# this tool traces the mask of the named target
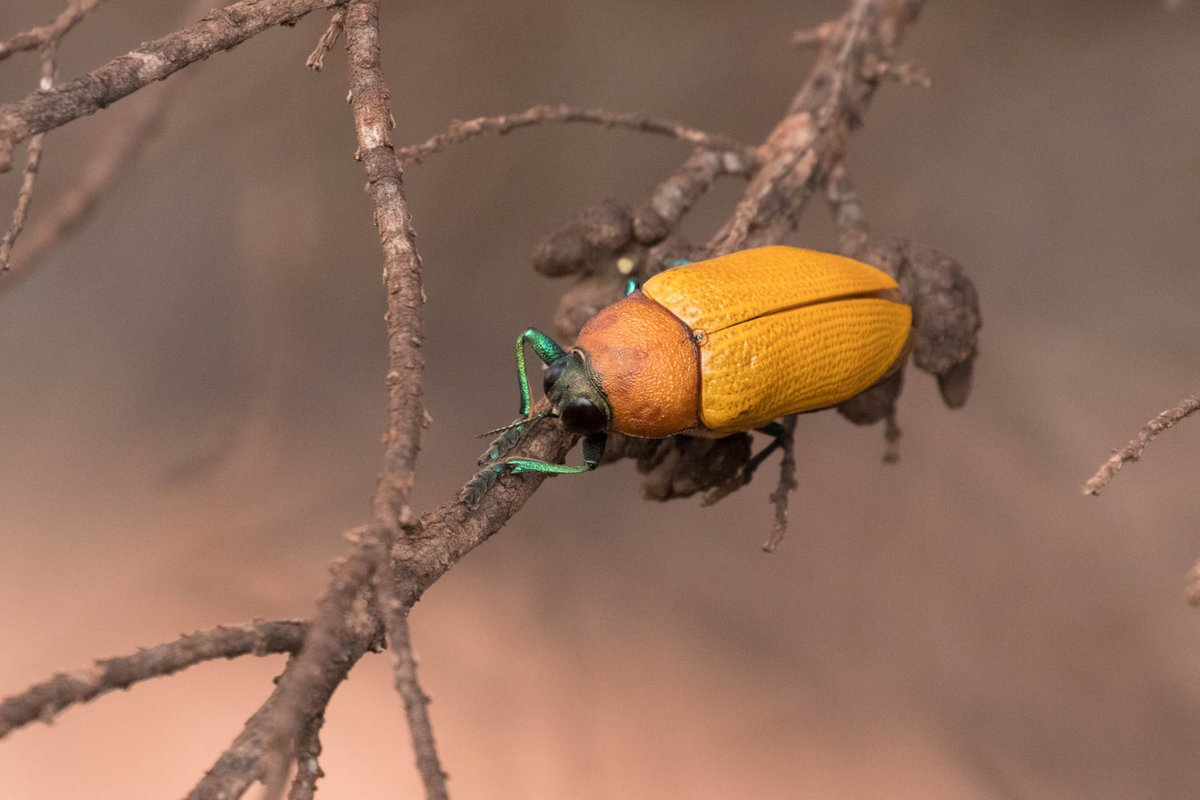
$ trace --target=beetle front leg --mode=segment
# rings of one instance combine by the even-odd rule
[[[506,465],[515,474],[526,472],[538,472],[550,474],[577,474],[590,471],[598,467],[604,454],[607,436],[604,431],[584,436],[583,445],[583,465],[577,466],[572,466],[547,462],[534,459],[516,458],[507,459],[499,464]]]
[[[546,334],[534,328],[529,328],[516,339],[516,358],[519,389],[521,397],[520,413],[521,417],[528,417],[532,406],[531,396],[525,363],[524,344],[529,343],[541,361],[549,365],[567,355],[564,350]]]

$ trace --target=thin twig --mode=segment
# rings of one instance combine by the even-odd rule
[[[420,160],[449,146],[491,132],[506,134],[515,129],[550,122],[582,122],[666,135],[709,150],[733,152],[748,162],[754,162],[756,157],[754,149],[736,142],[728,137],[699,130],[674,121],[652,117],[645,114],[611,111],[603,109],[582,109],[563,104],[551,105],[540,104],[516,114],[481,117],[466,121],[454,120],[446,132],[434,136],[421,144],[402,148],[396,153],[402,164]]]
[[[26,163],[24,168],[16,205],[13,212],[10,228],[0,239],[0,273],[8,272],[13,248],[16,241],[22,231],[32,200],[43,149],[44,134],[37,134],[29,140]],[[57,71],[57,54],[58,38],[51,38],[43,45],[41,59],[41,75],[39,89],[47,92],[53,88]]]
[[[780,475],[778,484],[769,496],[775,511],[773,524],[767,541],[762,549],[769,553],[773,552],[782,541],[787,530],[789,497],[791,493],[798,485],[795,475],[796,467],[794,437],[797,420],[794,415],[783,419],[784,432],[782,436],[783,455],[780,464]]]
[[[95,9],[104,0],[70,0],[62,12],[50,23],[18,34],[0,42],[0,62],[16,52],[41,48],[52,42],[59,40],[89,13]]]
[[[274,707],[261,734],[260,762],[253,765],[256,771],[251,780],[262,777],[266,786],[263,798],[279,798],[283,793],[289,767],[294,757],[296,742],[307,720],[322,712],[329,699],[357,661],[381,635],[382,624],[374,605],[370,581],[386,552],[376,538],[361,537],[351,555],[334,565],[332,579],[317,603],[316,613],[302,649],[294,659],[294,668],[281,677],[274,699]]]
[[[762,150],[774,153],[769,157],[764,157],[764,166],[752,181],[730,220],[709,243],[708,250],[714,255],[724,255],[746,246],[755,228],[765,228],[768,221],[764,216],[777,214],[771,199],[782,195],[782,182],[796,171],[806,176],[800,184],[799,199],[802,204],[816,184],[818,160],[815,146],[838,117],[847,73],[851,68],[849,57],[871,0],[855,0],[853,8],[840,26],[840,39],[834,37],[825,43],[826,48],[840,45],[831,69],[820,70],[821,62],[794,102],[792,110],[769,136]],[[814,109],[799,101],[810,90],[817,72],[822,72],[822,79],[832,85],[822,103]]]
[[[306,66],[315,71],[320,71],[323,67],[324,59],[335,43],[344,27],[345,9],[340,7],[332,17],[328,26],[319,39],[317,45],[306,61]]]
[[[355,552],[321,599],[311,632],[292,675],[281,680],[281,700],[272,720],[264,766],[267,799],[280,796],[295,740],[301,728],[306,700],[315,693],[332,691],[332,687],[319,683],[331,676],[321,669],[342,652],[342,627],[357,602],[365,598],[367,605],[354,614],[362,626],[374,623],[376,614],[367,595],[377,568],[385,564],[400,523],[413,515],[406,505],[413,484],[421,431],[425,418],[421,382],[424,365],[420,308],[423,301],[420,258],[416,248],[410,213],[403,191],[402,174],[389,136],[393,121],[388,90],[379,62],[379,0],[351,0],[346,10],[345,30],[349,57],[350,98],[358,143],[357,158],[363,163],[384,259],[383,276],[387,299],[388,385],[388,413],[383,466],[373,500],[373,520],[363,533]],[[399,613],[388,607],[384,613]]]
[[[403,700],[418,769],[425,787],[427,800],[447,800],[446,774],[442,769],[434,738],[428,710],[429,698],[422,690],[417,679],[417,660],[413,651],[407,617],[403,608],[396,608],[397,613],[388,615],[388,635],[393,661],[395,687]]]
[[[69,673],[62,673],[0,703],[0,738],[15,729],[35,720],[48,722],[64,709],[147,679],[169,675],[201,662],[222,658],[230,659],[249,654],[260,655],[298,651],[308,624],[297,621],[255,621],[237,626],[225,626],[184,636],[174,641],[143,650],[132,655],[97,661],[92,667]]]
[[[322,750],[319,734],[324,722],[324,715],[322,714],[311,719],[302,731],[297,741],[296,754],[296,770],[288,795],[288,800],[311,800],[315,796],[317,780],[325,776],[318,760]]]
[[[186,75],[140,95],[130,102],[129,112],[120,126],[109,130],[80,170],[76,182],[56,199],[52,208],[39,214],[22,238],[21,248],[14,254],[9,271],[0,282],[0,293],[16,286],[67,237],[89,217],[112,186],[146,151],[148,143],[161,130],[169,109],[188,80]],[[192,19],[211,8],[210,0],[197,0],[183,12],[184,19]]]
[[[1133,440],[1122,449],[1113,453],[1109,458],[1085,484],[1082,490],[1084,495],[1099,495],[1101,491],[1127,462],[1138,461],[1148,443],[1161,433],[1200,409],[1200,393],[1185,398],[1173,407],[1162,412],[1143,426]]]
[[[294,22],[312,11],[340,4],[344,0],[241,0],[210,14],[200,21],[142,46],[50,91],[33,93],[18,102],[0,105],[0,173],[11,169],[13,149],[22,141],[105,107],[155,81],[163,79],[189,65],[241,43],[269,28]]]
[[[721,175],[751,176],[760,164],[756,148],[753,152],[753,157],[748,159],[729,151],[722,152],[700,149],[691,154],[675,171],[658,185],[647,202],[636,208],[633,213],[633,233],[638,241],[649,244],[660,241],[676,228],[683,217],[705,194]]]
[[[52,209],[39,213],[22,238],[22,244],[12,261],[10,270],[0,283],[0,293],[13,288],[25,277],[89,217],[117,180],[145,154],[147,144],[160,130],[172,103],[178,95],[179,81],[173,81],[144,96],[144,102],[135,102],[135,111],[121,127],[110,130],[80,171],[77,181],[56,199]]]

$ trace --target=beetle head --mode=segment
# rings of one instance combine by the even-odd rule
[[[577,351],[566,354],[551,364],[545,372],[544,381],[545,394],[550,401],[555,414],[561,418],[565,427],[574,433],[587,434],[606,430],[611,422],[611,410],[608,402],[588,368],[583,355]]]

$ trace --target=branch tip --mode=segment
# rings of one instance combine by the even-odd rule
[[[1147,445],[1160,434],[1200,409],[1200,393],[1183,399],[1173,407],[1162,412],[1145,424],[1134,438],[1123,449],[1114,451],[1082,488],[1082,493],[1086,496],[1098,496],[1102,491],[1127,462],[1139,461]]]

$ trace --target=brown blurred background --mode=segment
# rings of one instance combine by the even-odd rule
[[[414,633],[454,798],[1194,798],[1200,775],[1200,618],[1182,601],[1183,576],[1200,553],[1200,420],[1168,432],[1099,499],[1083,499],[1078,486],[1149,417],[1195,390],[1200,211],[1200,2],[1170,13],[1161,2],[929,2],[901,52],[930,71],[934,89],[884,85],[851,147],[851,164],[874,229],[934,244],[967,264],[983,298],[985,327],[973,398],[962,412],[945,410],[929,377],[912,371],[901,404],[902,462],[881,465],[882,431],[856,428],[830,412],[801,419],[800,472],[790,534],[774,556],[758,550],[770,524],[769,475],[717,506],[644,503],[631,463],[549,482],[512,524],[438,583],[414,611]],[[309,615],[346,529],[366,518],[384,416],[381,260],[354,146],[340,43],[320,75],[302,65],[328,18],[321,13],[188,69],[165,128],[88,223],[28,278],[0,295],[0,693],[9,694],[51,674],[221,622]],[[394,92],[398,143],[417,142],[459,119],[553,102],[651,112],[754,143],[764,137],[802,80],[812,56],[790,48],[789,33],[839,14],[844,2],[441,2],[386,4],[383,63]],[[688,152],[680,143],[621,131],[559,126],[473,141],[409,169],[407,183],[427,275],[428,430],[415,502],[421,509],[447,500],[472,472],[481,431],[510,420],[515,407],[511,341],[528,324],[549,325],[561,286],[533,275],[526,258],[533,242],[579,208],[606,197],[637,201]],[[281,658],[208,664],[65,713],[53,726],[34,725],[0,742],[0,798],[178,797],[194,783],[266,695]],[[324,734],[322,798],[413,797],[419,791],[386,656],[370,656],[335,695]],[[64,41],[61,76],[69,78],[183,23],[185,4],[112,0]],[[136,98],[50,134],[33,217],[48,209]],[[700,239],[728,214],[742,185],[731,180],[703,202],[686,228]],[[59,2],[4,0],[0,36],[47,21]],[[0,98],[17,99],[36,83],[35,55],[0,63]],[[828,213],[814,202],[793,243],[833,247]],[[7,216],[18,178],[0,178]]]

